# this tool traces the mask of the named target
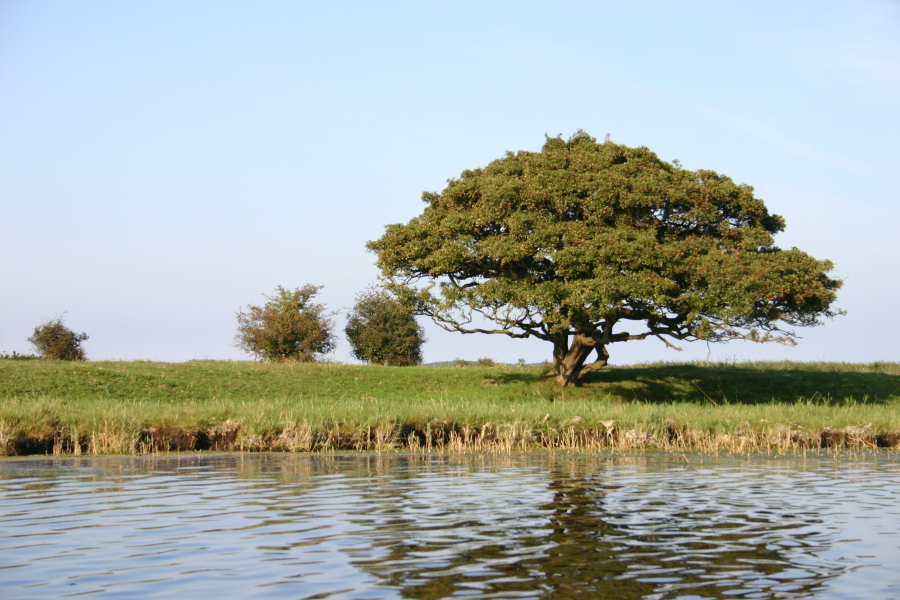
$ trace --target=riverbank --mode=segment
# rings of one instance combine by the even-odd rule
[[[607,369],[591,376],[583,387],[561,389],[538,368],[509,366],[421,367],[403,368],[330,364],[277,364],[213,361],[169,363],[111,361],[78,363],[46,360],[0,360],[0,455],[141,453],[164,451],[223,450],[257,451],[416,450],[456,452],[507,452],[545,449],[582,452],[654,449],[677,451],[744,452],[843,447],[853,448],[900,447],[900,363],[857,364],[821,363],[655,364]]]

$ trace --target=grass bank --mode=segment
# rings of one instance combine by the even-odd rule
[[[825,363],[650,364],[607,369],[591,376],[582,388],[561,389],[538,368],[506,366],[426,367],[403,368],[328,364],[270,364],[246,362],[191,361],[186,363],[120,362],[73,362],[0,359],[0,454],[100,454],[186,450],[309,451],[405,449],[456,452],[482,451],[505,452],[526,450],[625,451],[644,449],[741,452],[840,447],[900,447],[900,363],[855,364]]]

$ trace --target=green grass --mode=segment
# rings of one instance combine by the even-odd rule
[[[560,447],[704,447],[716,441],[735,448],[736,438],[753,438],[756,447],[828,444],[826,432],[842,432],[834,443],[846,443],[852,437],[888,445],[900,429],[900,363],[857,364],[833,363],[650,364],[606,369],[591,376],[583,387],[561,389],[538,368],[505,366],[427,367],[402,368],[329,364],[273,364],[246,362],[194,361],[186,363],[118,362],[69,362],[46,360],[0,360],[0,453],[67,452],[123,452],[200,447],[258,449],[333,449],[337,448],[446,447],[455,439],[460,450],[505,440],[505,448]]]

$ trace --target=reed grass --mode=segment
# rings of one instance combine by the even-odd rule
[[[370,450],[374,451],[509,452],[535,450],[592,452],[652,449],[721,452],[781,451],[828,447],[891,447],[900,445],[900,363],[867,364],[821,363],[651,364],[614,368],[592,375],[583,387],[561,389],[538,368],[505,366],[425,367],[390,367],[329,364],[274,364],[247,362],[193,361],[188,363],[23,361],[0,360],[0,454],[95,454],[190,450],[300,451]]]

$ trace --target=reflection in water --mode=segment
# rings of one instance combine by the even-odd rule
[[[646,455],[635,457],[452,457],[401,455],[224,455],[3,460],[0,466],[0,596],[18,598],[62,597],[103,591],[104,597],[145,598],[216,591],[216,596],[246,598],[588,598],[900,598],[900,578],[893,572],[900,540],[900,461],[894,455],[872,454],[837,460],[747,459]]]

